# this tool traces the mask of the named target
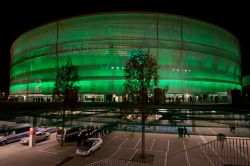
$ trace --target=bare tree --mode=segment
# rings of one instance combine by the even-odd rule
[[[78,102],[78,98],[79,86],[77,86],[77,82],[79,81],[78,68],[72,64],[71,58],[67,57],[66,65],[61,67],[62,68],[58,68],[57,73],[54,90],[53,93],[53,100],[57,105],[57,109],[59,110],[59,114],[62,121],[61,125],[62,129],[61,140],[61,146],[63,146],[63,139],[64,129],[66,117],[66,110],[72,111],[71,112],[71,113],[75,110]]]
[[[158,65],[157,60],[153,55],[149,54],[149,51],[145,52],[144,53],[141,49],[137,49],[137,50],[132,51],[131,56],[126,65],[126,67],[124,72],[125,80],[126,80],[124,84],[126,92],[131,96],[136,96],[136,102],[139,104],[140,108],[141,115],[142,131],[142,145],[141,158],[145,158],[145,122],[147,117],[146,110],[146,106],[148,103],[149,99],[148,94],[152,92],[153,87],[158,85],[159,76],[158,73]]]

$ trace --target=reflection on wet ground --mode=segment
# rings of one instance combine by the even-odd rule
[[[215,135],[222,133],[228,136],[235,136],[250,137],[250,115],[246,114],[238,114],[225,111],[219,111],[213,110],[207,111],[187,109],[157,109],[148,111],[149,113],[145,128],[146,132],[169,133],[177,134],[178,127],[186,127],[189,134],[206,135]],[[113,130],[124,131],[141,131],[141,118],[139,110],[135,109],[129,112],[118,109],[104,109],[83,109],[73,112],[70,111],[66,112],[66,117],[65,122],[66,126],[78,125],[84,128],[91,126],[98,128],[108,123],[112,123],[116,122],[116,126]],[[46,126],[60,127],[61,123],[61,116],[57,113],[47,112],[36,115],[27,114],[9,119],[1,117],[0,120],[0,130],[7,126],[13,125],[17,123],[28,123],[33,124],[35,120],[37,126],[45,125]]]

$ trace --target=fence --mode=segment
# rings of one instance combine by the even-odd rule
[[[88,166],[202,166],[250,166],[250,160],[249,162],[250,152],[250,139],[246,139],[234,138],[230,138],[220,139],[209,142],[195,147],[187,148],[183,151],[177,153],[173,153],[169,152],[164,159],[160,160],[156,160],[151,163],[144,163],[125,160],[120,160],[108,158],[94,163],[89,164]],[[184,148],[185,146],[183,142]]]
[[[181,152],[173,154],[169,154],[168,159],[167,165],[186,165],[190,166],[190,165],[194,166],[199,165],[206,166],[241,166],[250,165],[249,159],[250,147],[250,139],[230,138],[226,138],[224,139],[220,139],[203,144],[192,148],[190,148]]]

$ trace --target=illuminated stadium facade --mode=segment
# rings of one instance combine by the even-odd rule
[[[172,97],[183,97],[186,99],[190,96],[201,96],[206,100],[213,100],[215,96],[227,101],[230,89],[237,89],[241,90],[241,58],[238,40],[230,33],[219,27],[200,21],[180,16],[157,13],[103,13],[101,14],[85,15],[56,21],[33,29],[21,35],[13,44],[11,50],[10,95],[22,97],[26,101],[33,101],[37,98],[50,99],[54,86],[57,68],[64,65],[66,60],[67,56],[71,57],[73,64],[79,67],[81,101],[108,101],[113,96],[117,101],[121,101],[121,97],[124,93],[123,82],[124,84],[123,71],[124,67],[131,51],[139,48],[152,54],[158,58],[160,80],[159,84],[160,88],[168,87],[167,98]]]

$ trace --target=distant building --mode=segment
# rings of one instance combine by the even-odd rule
[[[70,56],[74,65],[79,66],[80,86],[80,95],[81,101],[121,101],[124,94],[123,82],[124,84],[123,70],[132,50],[139,48],[152,54],[158,58],[160,79],[159,88],[168,87],[166,98],[181,98],[181,101],[188,101],[191,95],[193,100],[201,98],[205,101],[227,101],[230,90],[235,89],[241,90],[241,58],[239,44],[237,38],[227,31],[217,26],[201,21],[181,16],[159,13],[149,13],[137,12],[125,13],[121,12],[119,13],[104,13],[78,16],[64,19],[52,22],[33,29],[23,34],[15,40],[11,48],[10,91],[10,95],[15,96],[23,96],[25,101],[45,101],[50,100],[54,86],[57,68],[65,64],[66,57]]]

